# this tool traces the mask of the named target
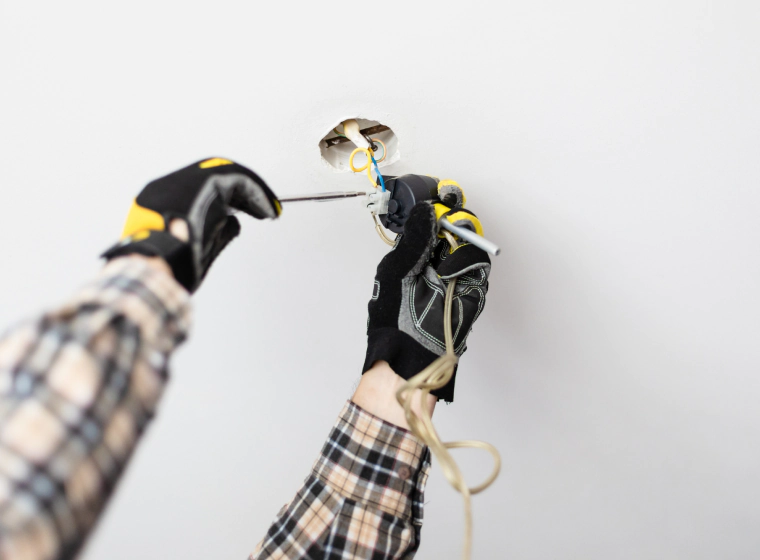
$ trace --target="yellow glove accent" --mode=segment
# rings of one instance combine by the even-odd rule
[[[461,202],[460,206],[464,207],[466,204],[466,197],[463,190],[460,185],[456,181],[449,179],[445,179],[438,182],[438,190],[439,196],[442,200],[447,192],[451,192],[454,189],[458,191],[461,198]],[[444,192],[443,196],[441,193],[442,189]]]
[[[129,237],[129,241],[131,242],[135,242],[140,241],[149,237],[150,237],[150,231],[148,230],[142,230],[144,231],[140,231]]]
[[[467,227],[465,222],[469,222],[475,228],[475,232],[483,237],[483,230],[481,222],[476,216],[464,211],[459,211],[445,217],[446,219],[455,225]],[[435,203],[434,208],[436,217],[436,221],[440,220],[446,213],[451,211],[451,208],[441,203]],[[443,239],[445,236],[442,229],[437,236]]]
[[[229,165],[234,163],[233,161],[221,158],[211,158],[200,163],[199,167],[203,169],[211,168],[225,165]]]
[[[436,221],[440,220],[443,215],[452,209],[441,203],[434,203],[434,209],[436,217]],[[441,234],[440,237],[444,237]]]
[[[447,216],[448,221],[457,226],[466,227],[466,222],[471,223],[474,227],[477,234],[483,237],[483,229],[480,220],[475,216],[467,212],[459,211]]]
[[[149,230],[155,230],[162,231],[166,229],[165,219],[158,212],[141,206],[137,203],[135,198],[129,212],[127,218],[122,234],[121,239],[132,236],[138,232]]]
[[[437,223],[440,220],[442,216],[452,209],[441,203],[433,203]],[[439,231],[437,237],[441,239],[445,239],[446,237],[445,231],[443,228],[439,228]]]

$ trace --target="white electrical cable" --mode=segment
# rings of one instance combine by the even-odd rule
[[[360,128],[358,122],[352,118],[343,122],[345,136],[358,147],[366,149],[371,148],[369,143],[360,132]]]

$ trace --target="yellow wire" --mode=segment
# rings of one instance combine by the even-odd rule
[[[354,149],[349,158],[349,163],[350,167],[353,172],[361,172],[366,170],[367,174],[369,180],[376,189],[378,185],[371,175],[372,158],[371,151],[369,148],[364,148],[358,147]],[[364,152],[367,158],[367,162],[364,166],[360,168],[356,168],[354,165],[354,156],[360,152]]]
[[[352,171],[358,173],[366,170],[368,178],[372,185],[377,189],[378,185],[371,175],[372,159],[372,152],[370,148],[364,148],[358,147],[353,150],[349,158],[349,164]],[[359,168],[355,167],[354,162],[354,156],[360,152],[364,152],[367,158],[367,163],[363,166]],[[378,164],[386,159],[387,153],[387,147],[381,140],[374,138],[370,140],[378,142],[383,146],[384,153],[382,159],[376,160]]]
[[[438,461],[447,480],[463,496],[465,515],[465,536],[463,550],[463,559],[470,560],[472,541],[472,520],[471,495],[481,492],[493,483],[498,476],[501,466],[501,459],[497,449],[489,443],[472,440],[449,442],[443,443],[435,430],[426,406],[420,406],[422,412],[419,416],[411,410],[413,392],[417,389],[421,390],[420,399],[423,404],[431,391],[445,386],[451,378],[458,362],[454,349],[451,320],[453,299],[457,279],[451,279],[447,287],[444,305],[444,333],[446,352],[418,374],[408,380],[396,393],[397,400],[404,409],[406,418],[412,432],[428,446]],[[468,487],[460,470],[448,450],[454,448],[473,448],[484,449],[490,452],[494,459],[494,470],[484,483],[472,488]],[[452,246],[456,248],[457,242],[448,231],[443,231]]]

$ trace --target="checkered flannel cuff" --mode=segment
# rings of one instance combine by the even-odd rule
[[[309,475],[293,500],[283,508],[250,558],[254,560],[300,560],[304,558],[371,558],[375,560],[412,560],[419,546],[425,485],[430,467],[430,451],[408,431],[377,418],[350,401],[344,407]]]
[[[313,466],[313,475],[345,497],[400,518],[421,526],[423,517],[423,498],[430,465],[430,453],[428,448],[409,431],[385,421],[369,413],[349,400],[344,407],[322,450],[321,454]]]

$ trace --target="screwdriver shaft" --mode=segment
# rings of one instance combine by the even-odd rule
[[[280,203],[311,201],[321,202],[337,200],[362,196],[366,196],[367,193],[363,191],[347,191],[343,192],[329,192],[283,198],[279,199]]]
[[[442,218],[439,222],[439,226],[493,255],[498,255],[500,252],[500,248],[492,242],[466,228],[459,227],[452,224],[446,219]],[[363,191],[340,191],[336,192],[326,192],[278,199],[280,203],[300,202],[310,201],[321,202],[325,202],[358,197],[368,195]]]

